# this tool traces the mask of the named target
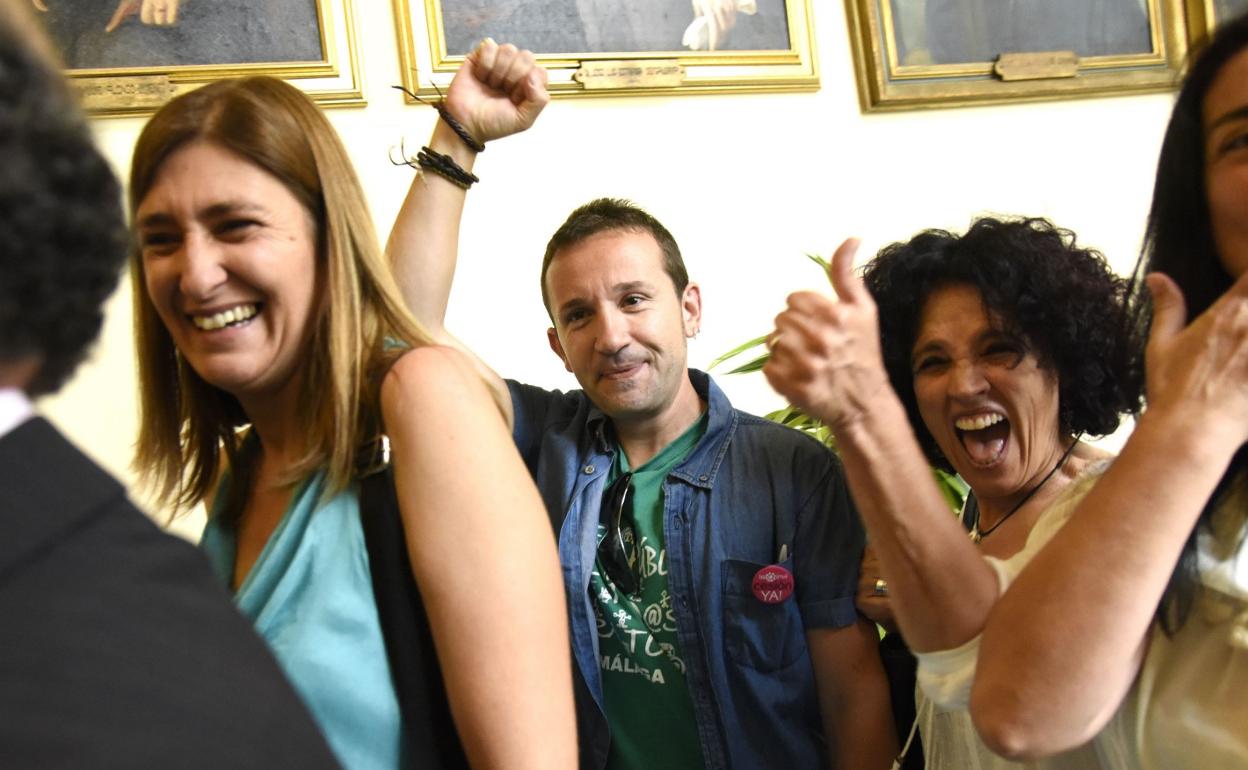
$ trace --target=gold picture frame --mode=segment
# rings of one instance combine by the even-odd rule
[[[357,106],[365,104],[356,42],[354,0],[228,0],[211,3],[183,3],[174,25],[147,24],[140,19],[140,0],[119,0],[110,20],[94,17],[87,11],[68,7],[73,0],[42,0],[47,10],[37,14],[61,52],[70,82],[80,94],[84,108],[92,115],[119,116],[152,113],[173,96],[217,79],[258,74],[269,75],[289,81],[324,106]],[[231,26],[245,22],[246,35]],[[290,30],[307,30],[302,38]]]
[[[1187,0],[1187,17],[1190,43],[1194,46],[1203,45],[1220,23],[1241,13],[1248,13],[1248,0]]]
[[[1055,7],[1052,0],[1031,0],[1034,15],[1026,17],[1026,2],[1006,6],[993,0],[846,0],[861,106],[865,112],[963,106],[988,103],[1056,99],[1173,89],[1187,49],[1184,0],[1069,0],[1070,6],[1095,17],[1096,24]],[[998,47],[1007,39],[1021,50],[1001,51]],[[1084,56],[1073,50],[1076,42],[1087,49]],[[1013,9],[1012,16],[1003,16],[1006,7]],[[907,36],[919,42],[906,46]],[[967,13],[953,13],[961,6]]]
[[[739,7],[734,28],[724,33],[710,32],[687,0],[542,0],[399,0],[393,0],[405,89],[426,98],[445,90],[468,50],[485,36],[532,49],[549,74],[550,92],[557,97],[664,95],[699,93],[786,91],[815,91],[820,85],[813,31],[812,0],[732,0]],[[634,27],[591,17],[592,9],[601,7],[603,14],[627,13],[648,22]],[[702,46],[716,35],[734,49],[696,50],[681,47],[686,40],[697,46],[699,24]],[[646,13],[647,3],[663,3],[661,13]],[[688,9],[686,19],[668,9]],[[648,23],[662,15],[661,23]]]

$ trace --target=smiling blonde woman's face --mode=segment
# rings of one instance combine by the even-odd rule
[[[304,363],[316,304],[316,233],[312,216],[277,178],[219,145],[200,140],[176,151],[164,161],[149,191],[137,208],[135,220],[147,293],[182,356],[205,381],[240,398],[290,392]]]

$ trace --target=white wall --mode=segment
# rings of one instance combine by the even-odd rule
[[[924,227],[964,228],[975,213],[989,211],[1047,216],[1079,233],[1083,242],[1102,249],[1118,269],[1128,271],[1134,260],[1151,191],[1154,163],[1171,101],[1171,94],[867,116],[859,111],[843,7],[835,1],[813,0],[823,87],[818,93],[556,101],[530,133],[493,144],[476,164],[482,182],[471,191],[448,325],[503,374],[550,387],[574,387],[574,382],[547,348],[537,274],[546,239],[573,207],[597,195],[625,196],[643,205],[665,223],[681,244],[692,278],[702,284],[705,312],[702,335],[690,345],[690,362],[699,367],[739,343],[766,331],[790,290],[820,286],[821,278],[802,253],[828,253],[848,234],[864,238],[861,258]],[[357,0],[359,34],[369,107],[330,111],[360,173],[384,238],[413,173],[391,165],[386,154],[405,135],[409,147],[423,143],[437,115],[425,106],[405,106],[390,84],[399,82],[399,63],[389,2]],[[41,403],[41,409],[103,465],[127,481],[136,417],[129,287],[125,282],[110,303],[104,335],[91,360],[62,393]],[[142,119],[102,119],[95,123],[100,143],[123,174]],[[762,413],[782,404],[758,374],[720,379],[737,406]],[[192,515],[175,526],[179,532],[196,534],[203,520]]]

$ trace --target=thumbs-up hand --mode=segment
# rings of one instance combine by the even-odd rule
[[[1145,279],[1154,301],[1154,316],[1145,355],[1148,412],[1155,417],[1173,416],[1177,428],[1209,434],[1210,439],[1225,442],[1233,449],[1248,441],[1248,273],[1240,277],[1227,292],[1189,325],[1186,321],[1186,303],[1179,288],[1172,279],[1162,273],[1152,273]]]
[[[775,328],[768,340],[771,356],[763,371],[773,388],[792,403],[829,425],[835,433],[860,420],[880,393],[891,393],[880,350],[876,305],[863,283],[852,271],[853,259],[860,243],[852,238],[843,243],[834,254],[829,271],[830,282],[835,294],[835,298],[812,292],[797,292],[788,297],[787,309],[776,317]]]

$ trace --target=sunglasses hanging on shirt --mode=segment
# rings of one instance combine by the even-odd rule
[[[599,543],[597,555],[609,581],[624,594],[635,595],[640,591],[640,580],[629,560],[621,526],[626,517],[631,523],[633,516],[633,491],[631,483],[632,473],[625,473],[616,479],[606,490],[601,508],[600,522],[606,529],[606,535]]]

